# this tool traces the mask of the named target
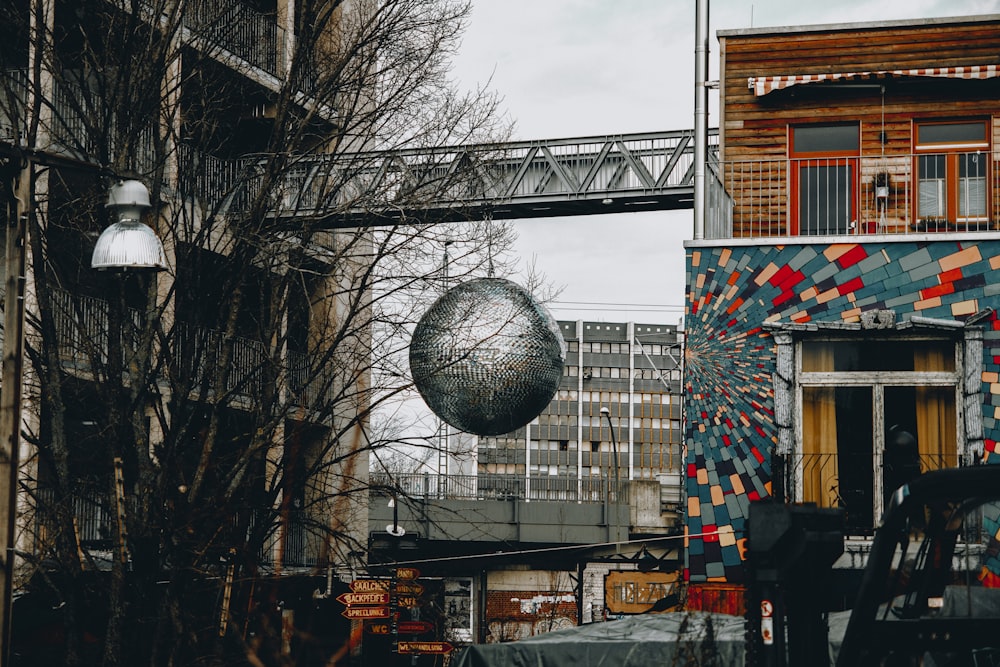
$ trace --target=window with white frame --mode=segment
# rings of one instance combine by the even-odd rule
[[[800,501],[845,509],[848,528],[857,533],[873,530],[890,493],[919,473],[958,465],[964,445],[961,425],[962,345],[954,337],[890,337],[878,340],[867,336],[854,338],[804,339],[797,344],[798,451],[793,454],[795,494]]]

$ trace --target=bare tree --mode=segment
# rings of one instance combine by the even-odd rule
[[[3,83],[0,106],[14,178],[4,186],[25,193],[10,210],[26,215],[28,240],[24,440],[32,456],[22,462],[23,532],[19,540],[22,586],[54,601],[66,639],[55,650],[63,664],[280,664],[309,641],[282,642],[280,608],[260,596],[263,580],[290,565],[346,569],[364,564],[368,455],[387,443],[371,435],[370,415],[409,389],[404,350],[415,319],[450,280],[508,270],[495,259],[510,241],[508,227],[484,220],[476,205],[490,185],[490,152],[472,153],[453,146],[503,140],[507,130],[492,95],[454,91],[446,72],[470,7],[467,0],[308,0],[292,3],[191,0],[92,0],[81,3],[22,0],[4,9]],[[170,269],[158,274],[97,274],[89,268],[90,250],[108,215],[102,206],[109,184],[124,176],[149,184],[154,212],[147,219],[164,242]],[[435,221],[472,219],[443,229]],[[440,258],[448,246],[447,272]]]

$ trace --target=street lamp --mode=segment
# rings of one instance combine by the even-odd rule
[[[619,466],[617,442],[613,423],[611,422],[610,409],[603,405],[600,409],[600,414],[607,419],[609,425],[614,461],[614,477],[616,485],[616,491],[619,480]]]
[[[614,459],[614,485],[616,502],[619,499],[620,493],[618,450],[614,426],[611,421],[610,410],[607,406],[600,407],[600,414],[608,421],[612,445],[612,452]],[[611,511],[610,500],[610,495],[611,483],[609,478],[608,488],[607,511]],[[616,533],[615,538],[615,544],[616,552],[620,551],[620,546]],[[615,525],[617,533],[617,509],[614,514],[616,518]]]
[[[142,269],[163,270],[167,268],[163,246],[153,230],[141,222],[142,212],[151,207],[148,190],[141,182],[134,180],[123,180],[110,187],[107,205],[117,219],[103,231],[96,242],[91,261],[92,268],[100,270],[115,270]]]
[[[2,350],[2,380],[0,384],[0,524],[0,665],[5,666],[10,664],[11,619],[19,458],[22,409],[24,314],[28,220],[33,214],[34,163],[80,167],[75,162],[41,152],[14,153],[3,167],[4,177],[10,178],[11,196],[7,203],[8,215],[5,256],[6,288]],[[150,207],[149,192],[142,183],[134,180],[122,180],[110,188],[107,206],[116,214],[116,220],[99,237],[92,258],[92,267],[98,269],[144,269],[159,270],[167,268],[162,244],[151,229],[140,221],[142,212]]]

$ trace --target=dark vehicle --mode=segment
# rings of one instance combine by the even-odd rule
[[[850,615],[836,663],[840,667],[876,665],[898,666],[973,667],[1000,666],[1000,589],[987,585],[998,580],[985,566],[990,562],[997,564],[1000,523],[1000,465],[981,466],[933,471],[912,480],[896,490],[874,539],[858,596]]]

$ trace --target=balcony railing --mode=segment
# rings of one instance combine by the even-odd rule
[[[724,161],[713,166],[707,182],[709,198],[705,236],[712,239],[811,236],[864,236],[876,234],[908,234],[934,232],[975,232],[1000,230],[1000,152],[973,151],[962,153],[923,153],[872,157]]]
[[[108,491],[99,487],[95,484],[83,484],[66,498],[67,510],[71,513],[76,542],[83,548],[100,549],[106,550],[111,548],[112,542],[113,527],[116,520],[115,510]],[[33,514],[39,548],[50,543],[53,531],[57,530],[55,518],[56,496],[53,490],[44,487],[36,490],[34,496],[37,509]]]
[[[104,110],[97,108],[88,108],[95,98],[93,94],[85,93],[79,81],[79,72],[67,71],[53,82],[52,98],[43,104],[50,104],[48,112],[51,117],[50,125],[39,129],[48,135],[47,139],[71,154],[81,158],[97,154],[99,141],[98,130],[113,140],[117,135],[115,128],[116,119],[112,117],[110,126],[100,125],[100,131],[95,123],[104,118]],[[23,69],[8,69],[3,71],[3,83],[0,87],[0,141],[21,145],[26,138],[26,111],[30,84],[27,71]],[[129,168],[138,173],[153,173],[157,164],[155,151],[154,126],[140,129],[135,141],[123,155],[130,161]],[[113,153],[118,151],[112,144],[108,149]]]
[[[284,513],[276,510],[248,509],[233,518],[232,527],[242,526],[241,531],[264,528],[265,536],[257,556],[257,562],[264,565],[311,566],[317,563],[326,543],[328,534],[322,517],[310,516],[305,510],[297,509]],[[113,500],[109,491],[95,484],[87,483],[80,486],[67,496],[64,502],[71,517],[75,540],[81,548],[96,551],[108,551],[112,549],[114,524],[117,520]],[[51,544],[54,532],[59,529],[54,518],[56,509],[56,496],[53,490],[44,486],[35,490],[34,495],[37,510],[33,514],[37,549],[41,551]],[[220,541],[220,551],[231,545]],[[248,536],[235,536],[237,543]],[[125,512],[135,510],[127,504]]]
[[[55,289],[52,293],[52,306],[60,358],[65,367],[82,372],[91,371],[94,363],[101,365],[108,363],[109,337],[109,303],[104,300]],[[194,384],[210,380],[205,374],[217,366],[225,341],[221,332],[178,321],[173,328],[173,347],[174,371]],[[245,397],[260,396],[271,360],[266,347],[262,342],[238,336],[233,338],[232,367],[224,390]],[[310,404],[318,398],[318,391],[306,392],[315,369],[311,367],[309,354],[289,352],[285,359],[288,389]],[[123,355],[138,346],[141,321],[140,310],[127,309],[121,333]]]
[[[518,500],[564,502],[603,503],[607,497],[612,502],[629,503],[629,484],[627,480],[614,481],[599,477],[586,478],[543,476],[526,478],[509,475],[443,475],[416,473],[395,474],[374,472],[370,476],[370,484],[373,492],[396,493],[418,499],[455,500]]]
[[[280,76],[285,70],[284,55],[285,31],[278,26],[274,16],[260,13],[236,0],[203,0],[185,5],[184,25],[195,35],[252,65],[274,76]]]
[[[876,502],[876,485],[882,489],[882,495],[885,499],[902,481],[898,472],[886,468],[876,471],[874,467],[874,457],[867,453],[842,455],[834,453],[796,454],[791,458],[792,476],[801,490],[801,498],[796,499],[804,502],[815,503],[821,507],[837,507],[845,509],[847,530],[855,534],[868,534],[872,532],[879,518],[876,514],[876,508],[882,506],[884,502]],[[921,454],[918,460],[913,462],[912,474],[917,474],[918,464],[920,473],[959,466],[958,454]]]

